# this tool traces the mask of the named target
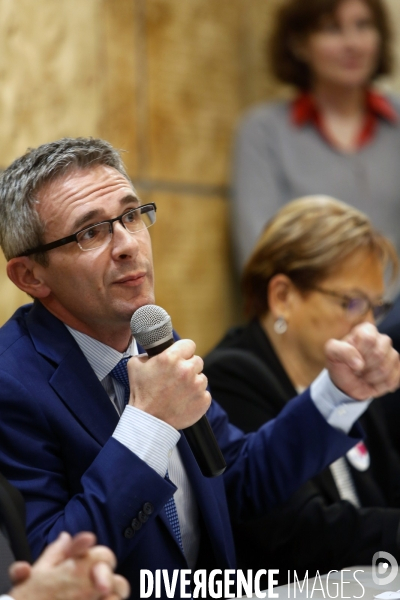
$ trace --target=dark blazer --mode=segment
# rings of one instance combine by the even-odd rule
[[[0,472],[0,520],[1,526],[5,531],[10,543],[11,549],[16,560],[31,561],[31,555],[25,532],[25,508],[23,498],[19,491],[8,482]]]
[[[118,570],[130,580],[133,598],[139,597],[140,569],[187,569],[187,563],[172,532],[164,507],[176,489],[173,483],[163,478],[112,436],[119,418],[106,393],[74,339],[63,324],[46,310],[39,302],[20,308],[0,331],[0,470],[22,493],[26,502],[28,538],[35,556],[64,529],[73,534],[82,530],[94,530],[100,543],[109,546],[117,556]],[[235,567],[235,555],[228,509],[235,520],[258,516],[290,496],[297,487],[350,448],[359,439],[360,429],[356,425],[349,436],[336,431],[325,422],[306,391],[281,414],[279,419],[264,426],[259,433],[246,436],[238,429],[228,424],[226,413],[214,402],[209,409],[208,416],[228,466],[224,476],[208,479],[203,477],[182,434],[178,447],[197,500],[200,514],[204,565],[223,569]],[[319,433],[310,439],[308,432],[309,427]]]
[[[271,512],[265,519],[233,526],[240,568],[278,568],[287,575],[287,569],[296,569],[300,574],[307,570],[325,572],[331,569],[340,569],[350,565],[371,564],[372,555],[379,550],[385,550],[400,558],[400,553],[397,539],[400,516],[400,464],[389,444],[379,405],[375,400],[360,420],[366,433],[365,442],[370,454],[371,464],[366,471],[359,471],[348,463],[363,508],[357,509],[350,502],[341,500],[329,468],[310,480],[297,491],[285,505]],[[246,326],[232,329],[217,347],[205,359],[205,370],[213,396],[227,412],[232,423],[241,426],[244,431],[255,431],[264,423],[276,417],[296,394],[267,337],[256,320]],[[319,434],[310,425],[309,434],[312,438]]]
[[[400,461],[400,387],[395,392],[386,395],[379,400],[381,404],[385,415],[387,425],[392,443],[397,453]],[[387,317],[379,327],[380,331],[388,335],[392,340],[394,348],[400,353],[400,295],[396,301],[392,310]]]
[[[8,568],[14,560],[24,560],[30,562],[31,556],[25,532],[25,511],[23,499],[20,493],[0,474],[0,530],[2,531],[3,539],[0,543],[0,594],[5,593],[9,590],[11,586],[8,576]],[[1,549],[4,542],[4,553]],[[8,539],[10,548],[5,540]]]

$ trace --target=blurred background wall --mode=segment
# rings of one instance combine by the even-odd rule
[[[0,169],[5,167],[28,148],[64,136],[99,136],[126,151],[123,156],[129,172],[143,201],[155,201],[158,206],[158,223],[152,230],[156,276],[156,301],[171,314],[175,328],[184,336],[196,340],[199,353],[205,353],[240,316],[238,291],[232,262],[229,235],[229,177],[231,142],[238,118],[248,105],[288,93],[272,80],[265,67],[264,45],[271,21],[271,14],[279,0],[26,0],[0,0]],[[29,298],[10,283],[5,274],[5,259],[0,256],[0,325]],[[400,29],[400,0],[387,0],[395,29]],[[400,92],[400,72],[398,68],[395,75],[386,85]],[[400,35],[395,53],[400,56]]]

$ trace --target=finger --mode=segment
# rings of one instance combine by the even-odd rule
[[[394,389],[389,389],[386,383],[381,383],[383,384],[378,384],[371,386],[372,391],[369,395],[373,398],[378,398],[381,396],[385,395],[390,391],[394,391],[395,388],[396,390],[398,386],[395,386]]]
[[[356,348],[364,358],[368,357],[372,351],[373,353],[380,336],[375,326],[371,323],[362,323],[357,325],[344,340],[348,342]]]
[[[107,547],[99,545],[94,547],[89,551],[89,555],[93,563],[98,562],[102,562],[107,564],[111,569],[115,569],[116,565],[116,558],[114,553]]]
[[[381,385],[385,387],[384,393],[388,391],[394,391],[399,386],[400,372],[400,366],[399,357],[396,351],[392,347],[388,351],[370,365],[368,369],[365,370],[365,380],[370,384],[376,386]]]
[[[148,355],[146,354],[139,354],[141,355],[136,355],[131,357],[127,363],[127,368],[129,373],[129,367],[135,364],[135,362],[146,363],[149,359]]]
[[[183,339],[177,341],[171,346],[164,351],[169,354],[178,354],[181,358],[185,359],[189,359],[193,357],[196,349],[196,345],[194,341],[187,339]]]
[[[96,542],[96,536],[91,532],[81,532],[72,537],[70,548],[68,552],[68,557],[77,558],[77,557],[85,555],[90,548],[93,547]]]
[[[44,567],[54,566],[62,562],[68,555],[69,550],[71,546],[71,536],[66,532],[61,532],[56,540],[47,546],[46,548],[35,564]]]
[[[128,582],[125,578],[120,575],[114,575],[114,589],[116,594],[118,598],[125,599],[129,597],[130,595],[130,586]]]
[[[397,354],[393,348],[391,339],[387,335],[379,334],[376,338],[375,342],[364,354],[366,362],[366,368],[371,368],[384,369],[388,364],[388,359],[393,355]]]
[[[200,375],[196,375],[195,380],[195,385],[196,385],[199,392],[204,394],[207,395],[207,399],[211,398],[211,396],[207,388],[208,388],[208,380],[206,376],[202,373],[198,374]],[[209,408],[209,403],[208,406]]]
[[[385,377],[376,377],[372,380],[370,384],[376,388],[377,393],[374,394],[374,398],[378,395],[382,395],[390,392],[394,392],[399,386],[399,372],[397,371]]]
[[[207,400],[208,404],[208,406],[206,412],[207,412],[211,405],[212,401],[212,397],[209,391],[207,389],[205,392],[205,396]]]
[[[28,579],[31,573],[31,565],[26,562],[19,561],[13,563],[9,568],[9,576],[12,583],[14,585],[21,583],[27,579]]]
[[[368,373],[373,373],[375,372],[379,375],[386,376],[394,369],[398,362],[398,354],[393,348],[391,339],[385,335],[378,335],[374,345],[370,348],[369,352],[365,354],[365,371]]]
[[[325,344],[325,353],[328,360],[335,363],[341,363],[347,366],[356,373],[360,373],[363,369],[365,365],[365,362],[360,352],[351,344],[345,341],[341,341],[332,339]]]
[[[203,370],[204,366],[204,362],[202,358],[198,355],[194,355],[193,357],[187,360],[187,362],[192,368],[194,373],[199,374],[201,374]]]
[[[119,575],[114,575],[113,580],[113,591],[108,595],[103,598],[103,600],[122,600],[127,599],[130,595],[130,586],[127,580],[123,577]]]
[[[92,567],[91,571],[92,579],[97,590],[102,594],[109,594],[114,591],[113,582],[113,573],[108,564],[104,562],[96,562]]]

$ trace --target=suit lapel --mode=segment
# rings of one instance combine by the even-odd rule
[[[49,379],[49,384],[85,429],[103,446],[112,434],[118,422],[119,417],[107,394],[103,388],[78,345],[62,322],[51,314],[39,303],[35,302],[27,318],[27,326],[37,351],[53,365],[54,370]]]

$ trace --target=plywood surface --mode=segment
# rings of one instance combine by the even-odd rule
[[[157,205],[157,222],[151,230],[156,278],[156,302],[167,310],[172,318],[174,326],[181,336],[188,337],[196,341],[199,353],[203,354],[215,344],[236,318],[236,306],[233,285],[227,221],[227,204],[224,198],[212,197],[190,197],[160,192],[146,195],[146,201],[155,201]]]
[[[178,0],[148,0],[147,5],[148,74],[149,80],[149,133],[150,153],[149,176],[156,179],[186,181],[213,184],[227,183],[227,158],[230,148],[233,122],[236,118],[239,110],[239,74],[237,66],[237,44],[240,22],[240,3],[229,0],[192,0],[185,2]]]
[[[1,42],[0,63],[0,113],[1,117],[0,138],[0,166],[5,166],[29,147],[67,135],[92,135],[96,133],[99,113],[98,88],[100,73],[98,62],[98,13],[99,3],[95,0],[42,0],[34,3],[29,0],[0,0],[0,38]]]

